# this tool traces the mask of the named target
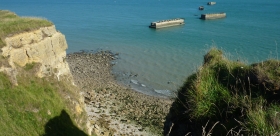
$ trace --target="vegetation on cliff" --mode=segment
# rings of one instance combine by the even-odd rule
[[[45,70],[51,74],[42,78],[39,78],[35,76],[37,72],[41,70],[42,63],[28,63],[23,67],[16,64],[11,66],[11,55],[3,57],[3,53],[4,39],[15,34],[38,29],[42,27],[53,25],[52,23],[44,19],[30,18],[25,18],[19,17],[13,13],[8,11],[0,10],[0,48],[2,48],[0,54],[0,124],[0,135],[10,136],[21,135],[26,135],[30,136],[35,135],[76,135],[86,135],[86,125],[87,117],[83,108],[84,104],[80,96],[77,88],[73,84],[70,75],[60,75],[58,81],[58,77],[55,73],[57,69],[56,66],[52,72],[50,68]]]
[[[178,96],[172,105],[169,114],[165,123],[165,134],[174,135],[184,135],[188,134],[193,135],[239,135],[243,134],[248,135],[280,135],[280,120],[279,116],[280,108],[279,102],[280,80],[280,61],[276,60],[269,60],[254,64],[248,65],[238,61],[230,61],[223,56],[222,51],[215,48],[212,48],[204,57],[204,65],[194,74],[189,77],[179,91]]]
[[[0,135],[70,135],[87,135],[77,127],[77,122],[79,123],[80,127],[85,128],[86,114],[82,111],[81,107],[77,107],[79,96],[76,91],[70,83],[65,80],[58,81],[56,77],[40,78],[35,77],[33,74],[37,64],[35,64],[33,68],[29,67],[25,68],[21,68],[17,77],[18,81],[18,86],[14,86],[10,81],[8,76],[3,73],[0,73]]]
[[[0,47],[1,49],[4,45],[5,47],[4,39],[5,37],[13,35],[19,33],[27,31],[35,30],[41,28],[39,27],[44,27],[53,25],[53,23],[45,19],[34,17],[20,17],[15,14],[15,13],[5,10],[0,10]]]

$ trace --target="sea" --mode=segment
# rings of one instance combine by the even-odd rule
[[[173,96],[182,85],[189,75],[195,73],[203,63],[203,57],[211,47],[215,47],[223,50],[225,56],[234,61],[240,60],[247,64],[251,64],[269,59],[278,59],[280,56],[280,0],[217,0],[215,5],[209,6],[205,0],[39,0],[0,0],[0,9],[13,11],[20,16],[39,17],[48,19],[54,23],[58,31],[62,32],[66,37],[68,45],[67,53],[83,51],[95,52],[102,51],[110,51],[115,54],[117,59],[112,62],[114,64],[112,72],[119,83],[126,85],[139,92],[146,94],[160,97]],[[175,18],[185,18],[185,25],[158,29],[152,29],[148,27],[151,22]],[[199,19],[202,13],[216,13],[218,12],[226,12],[226,18],[213,20],[203,20]],[[205,6],[203,11],[198,10],[198,6]]]

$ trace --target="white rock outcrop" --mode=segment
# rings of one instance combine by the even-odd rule
[[[66,55],[67,43],[64,35],[56,30],[55,25],[48,27],[43,27],[39,29],[34,31],[21,33],[10,37],[6,37],[5,40],[6,46],[2,48],[2,56],[8,59],[9,63],[12,68],[16,68],[17,65],[22,67],[29,63],[35,62],[41,64],[41,66],[37,73],[34,74],[39,77],[44,77],[49,75],[54,74],[59,78],[62,75],[67,75],[71,76],[70,70],[68,64],[65,60]]]

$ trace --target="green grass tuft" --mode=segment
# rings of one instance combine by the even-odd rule
[[[216,78],[213,74],[215,74],[211,71],[204,70],[198,73],[198,78],[194,90],[190,90],[189,97],[190,101],[189,102],[194,104],[190,104],[193,111],[190,115],[195,118],[207,117],[211,117],[219,112],[216,110],[223,102],[223,101],[227,102],[230,101],[230,94],[224,86],[220,85]]]
[[[253,103],[252,107],[250,107],[247,111],[247,117],[245,121],[244,122],[245,124],[242,123],[243,127],[252,134],[263,135],[279,135],[280,133],[280,122],[279,115],[280,109],[279,105],[272,104],[268,106],[267,105],[266,101],[260,98],[261,99],[259,99]]]
[[[29,70],[33,69],[33,67],[37,64],[34,62],[30,63],[27,63],[24,67],[25,70]]]

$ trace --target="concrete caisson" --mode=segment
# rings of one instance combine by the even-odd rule
[[[210,19],[214,19],[225,18],[226,17],[226,13],[222,12],[223,13],[215,13],[205,14],[201,14],[201,18],[199,18],[205,20]]]
[[[155,29],[160,28],[169,27],[174,26],[186,24],[184,23],[184,19],[180,18],[176,18],[174,19],[163,20],[159,21],[150,23],[152,24],[148,27],[153,28],[157,28]]]

